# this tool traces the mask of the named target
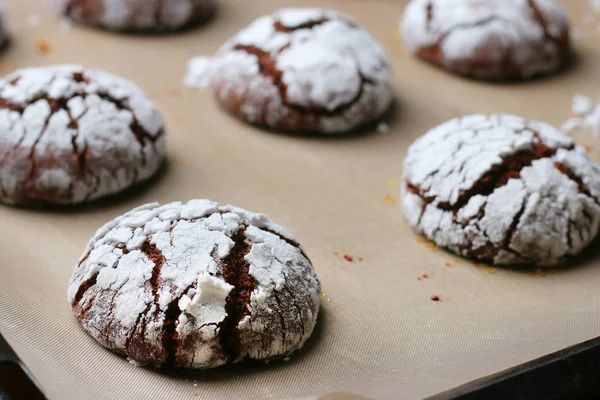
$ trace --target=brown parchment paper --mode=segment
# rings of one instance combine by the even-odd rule
[[[301,398],[344,392],[372,398],[421,398],[600,335],[600,256],[594,257],[598,244],[568,268],[549,274],[478,266],[421,243],[401,219],[397,184],[408,145],[426,130],[450,118],[469,113],[506,111],[559,125],[570,116],[570,101],[575,92],[598,96],[600,77],[600,19],[591,13],[585,0],[563,0],[579,32],[575,44],[578,57],[574,67],[562,74],[530,83],[501,85],[474,82],[448,75],[409,56],[397,36],[397,20],[406,2],[393,0],[220,0],[220,13],[205,27],[175,35],[159,36],[119,35],[77,27],[66,31],[45,7],[42,0],[6,0],[15,30],[11,47],[0,57],[1,73],[23,66],[73,62],[101,68],[134,80],[152,96],[168,121],[169,167],[154,184],[108,201],[69,211],[47,211],[0,207],[0,331],[37,378],[50,399],[156,399]],[[104,349],[80,329],[72,317],[66,299],[66,289],[73,267],[90,237],[103,223],[143,202],[207,198],[263,212],[295,234],[311,258],[323,283],[322,319],[311,342],[288,361],[261,366],[241,365],[217,371],[169,373],[137,368]],[[312,5],[335,8],[352,15],[387,47],[393,61],[398,102],[387,134],[369,134],[335,139],[294,137],[265,132],[243,125],[219,109],[208,92],[180,88],[188,57],[213,54],[221,43],[256,17],[290,5]],[[40,54],[40,39],[49,43],[49,54]],[[593,140],[579,134],[578,142],[593,146]],[[40,26],[31,27],[35,14],[41,17]],[[429,300],[436,294],[442,301]],[[590,149],[598,160],[598,150]]]

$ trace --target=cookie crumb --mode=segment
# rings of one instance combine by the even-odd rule
[[[589,97],[580,94],[576,94],[572,100],[572,111],[577,115],[583,115],[588,113],[593,110],[594,106],[593,100]]]
[[[590,8],[591,8],[593,12],[600,14],[600,0],[588,0],[588,4]]]
[[[395,204],[394,198],[390,195],[387,195],[384,200],[386,204],[391,205]]]
[[[380,122],[377,126],[377,132],[381,134],[384,134],[389,133],[390,129],[390,126],[386,123],[384,122]]]
[[[448,262],[445,264],[445,267],[449,267],[448,268],[452,267],[452,264]]]
[[[137,361],[129,357],[127,357],[127,361],[132,365],[138,367],[143,367],[147,365],[145,364]]]
[[[41,23],[41,18],[39,15],[35,14],[31,14],[26,17],[26,22],[29,26],[34,27],[36,27],[40,25]]]
[[[586,34],[581,30],[577,28],[573,28],[570,35],[572,40],[580,40],[586,37]]]
[[[327,293],[325,292],[321,292],[321,296],[324,297],[328,296],[327,295]]]
[[[576,94],[572,100],[572,113],[576,116],[569,119],[561,126],[561,132],[568,135],[577,130],[582,130],[591,133],[596,139],[600,140],[600,104],[589,97],[581,94]]]
[[[212,62],[212,57],[198,56],[191,58],[188,62],[187,74],[184,79],[183,84],[188,87],[195,88],[207,88],[210,84],[212,74],[211,70]]]
[[[35,41],[35,46],[38,52],[39,53],[43,55],[48,55],[51,51],[51,47],[49,43],[44,39],[40,38]]]
[[[493,268],[488,266],[486,267],[486,271],[490,273],[491,274],[495,274],[496,272],[497,271]]]
[[[435,302],[437,302],[441,301],[440,297],[436,295],[432,296],[431,295],[431,300]]]
[[[567,135],[571,135],[574,131],[581,129],[583,124],[581,119],[577,118],[571,118],[565,122],[561,127],[561,131],[565,134]]]
[[[70,19],[62,18],[60,21],[60,27],[62,31],[67,32],[71,31],[72,29],[72,21],[68,20]]]

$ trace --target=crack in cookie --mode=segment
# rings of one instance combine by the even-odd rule
[[[256,281],[249,273],[250,264],[245,260],[245,256],[251,251],[251,245],[246,242],[245,233],[246,227],[242,226],[231,238],[235,244],[227,256],[221,261],[223,277],[227,283],[233,287],[232,290],[226,300],[225,310],[227,315],[219,325],[219,337],[222,348],[229,362],[237,361],[240,357],[241,353],[238,326],[241,320],[250,312],[248,307],[250,303],[251,294],[256,287]]]

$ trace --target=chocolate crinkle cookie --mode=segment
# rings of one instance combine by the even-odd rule
[[[204,21],[212,15],[215,9],[215,0],[52,0],[55,9],[58,14],[79,23],[95,26],[116,31],[137,31],[144,32],[177,30]]]
[[[555,0],[412,0],[407,6],[401,21],[401,31],[409,50],[425,60],[461,75],[474,78],[494,80],[511,79],[522,79],[545,74],[555,71],[567,64],[570,58],[570,38],[567,14]]]
[[[145,205],[117,218],[100,229],[90,242],[75,270],[68,291],[68,299],[75,315],[85,330],[104,346],[139,363],[160,366],[195,368],[210,368],[247,359],[268,360],[284,356],[302,347],[315,328],[320,302],[320,285],[311,263],[298,243],[285,230],[262,215],[231,206],[222,206],[207,200],[193,200],[188,203],[154,204]]]
[[[549,125],[510,115],[498,114],[489,116],[474,115],[452,120],[430,131],[411,146],[405,161],[402,187],[403,211],[408,223],[419,234],[439,245],[465,257],[498,264],[532,264],[551,267],[568,257],[577,255],[598,235],[600,223],[600,167],[588,158],[584,149]]]
[[[0,200],[7,203],[26,204],[73,204],[95,199],[118,192],[134,184],[148,179],[159,169],[165,156],[164,127],[162,117],[137,86],[123,79],[99,70],[89,70],[79,66],[63,65],[19,70],[0,80]]]
[[[381,45],[349,17],[330,10],[306,8],[281,9],[272,15],[259,18],[223,46],[211,63],[211,84],[216,96],[226,109],[248,123],[271,129],[302,133],[321,133],[328,134],[343,133],[366,125],[380,118],[389,109],[393,96],[389,79],[391,72],[387,57]]]

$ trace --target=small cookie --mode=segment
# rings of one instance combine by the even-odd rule
[[[271,16],[261,17],[239,33],[219,50],[212,64],[211,84],[217,98],[227,110],[248,123],[267,128],[284,131],[331,134],[342,133],[364,126],[380,118],[390,107],[393,95],[389,79],[391,72],[387,57],[381,45],[349,17],[331,10],[305,8],[281,9]]]
[[[51,67],[31,68],[19,70],[0,80],[0,201],[11,203],[73,204],[95,199],[118,192],[134,184],[148,179],[160,168],[165,156],[164,127],[162,117],[137,86],[123,79],[99,70],[88,70],[80,66],[63,65]]]
[[[600,167],[588,158],[584,149],[549,125],[505,114],[498,114],[490,116],[474,115],[452,120],[430,131],[411,146],[404,164],[404,173],[402,186],[403,212],[410,226],[419,234],[439,245],[465,257],[498,264],[533,264],[545,266],[555,265],[565,258],[577,255],[598,235],[600,224]]]
[[[204,21],[213,14],[215,7],[214,0],[53,0],[55,10],[60,16],[64,16],[78,23],[95,26],[114,31],[133,31],[146,32],[175,30]]]
[[[207,200],[193,200],[188,203],[150,204],[137,208],[105,225],[96,233],[75,269],[68,291],[68,299],[75,315],[85,330],[104,346],[139,363],[152,365],[191,368],[211,368],[248,359],[269,360],[287,355],[303,346],[315,327],[320,303],[320,284],[312,266],[299,244],[285,230],[262,215],[231,206],[222,206]]]
[[[401,31],[405,42],[409,50],[425,60],[458,74],[473,78],[493,80],[512,79],[523,79],[550,73],[559,69],[568,63],[571,51],[568,18],[565,11],[553,0],[412,0],[407,6],[401,20]]]

